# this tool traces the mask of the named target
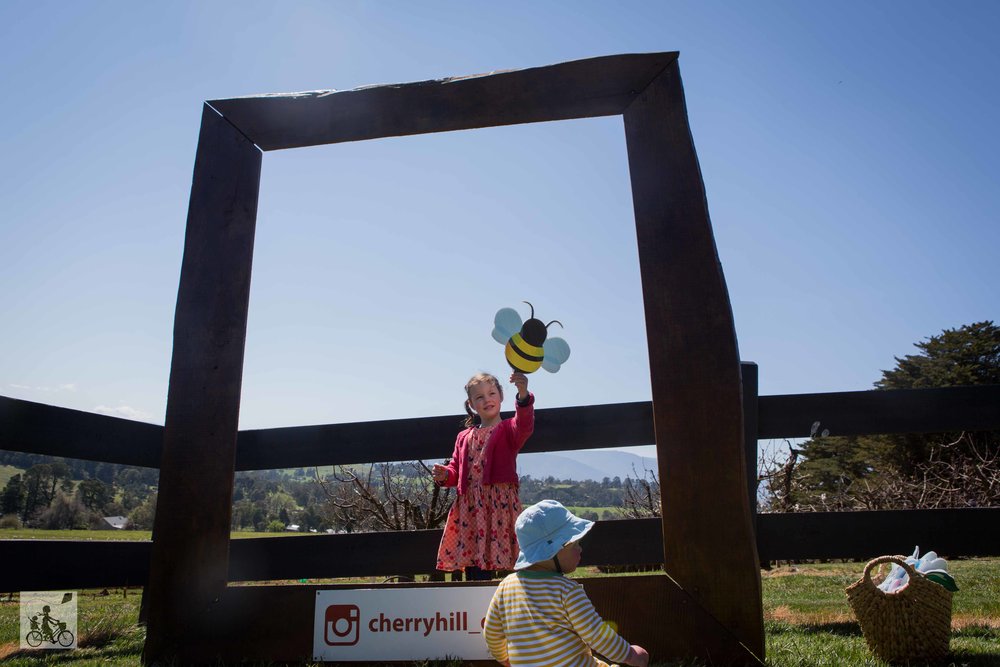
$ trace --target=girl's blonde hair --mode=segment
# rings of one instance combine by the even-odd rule
[[[481,418],[472,410],[469,399],[470,395],[470,389],[475,385],[483,383],[492,383],[499,392],[501,402],[503,399],[503,389],[498,378],[491,374],[485,373],[479,373],[475,375],[466,383],[465,388],[467,398],[464,405],[467,416],[465,423],[466,427],[473,427],[481,423]]]

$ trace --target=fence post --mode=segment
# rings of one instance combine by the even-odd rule
[[[758,432],[758,365],[753,362],[741,362],[742,400],[744,420],[744,450],[751,522],[756,533],[757,504]]]
[[[259,149],[208,105],[204,106],[195,162],[176,310],[156,514],[154,520],[149,576],[147,587],[147,634],[143,658],[146,664],[175,660],[185,662],[209,644],[217,621],[213,613],[227,588],[232,496],[253,245],[262,154]]]
[[[735,664],[749,657],[734,648],[734,644],[759,657],[765,653],[759,565],[750,509],[744,492],[743,445],[740,362],[731,306],[713,235],[704,187],[688,120],[679,68],[675,61],[662,69],[623,113],[634,209],[649,358],[654,430],[660,478],[664,563],[673,580],[740,642],[730,644],[702,628],[703,649],[716,664]]]

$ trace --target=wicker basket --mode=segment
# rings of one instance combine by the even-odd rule
[[[862,578],[846,588],[848,600],[858,620],[867,643],[872,652],[886,662],[901,662],[938,659],[948,655],[952,607],[952,592],[915,571],[902,556],[882,556],[872,560],[866,565]],[[874,567],[884,563],[896,563],[905,569],[909,577],[906,586],[893,593],[885,593],[872,581],[871,572]]]

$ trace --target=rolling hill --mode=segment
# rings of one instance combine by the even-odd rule
[[[557,479],[586,480],[601,481],[604,477],[635,478],[644,476],[646,471],[656,471],[656,459],[626,452],[610,450],[586,450],[552,453],[523,454],[518,457],[518,471],[521,476],[530,476],[535,479],[544,479],[551,476]]]

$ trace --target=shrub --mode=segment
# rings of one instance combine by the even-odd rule
[[[69,496],[59,491],[50,506],[38,518],[38,526],[45,529],[86,529],[88,525],[88,519],[91,514],[79,501],[75,496]]]

